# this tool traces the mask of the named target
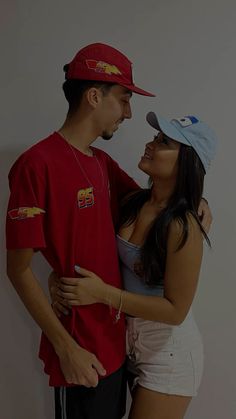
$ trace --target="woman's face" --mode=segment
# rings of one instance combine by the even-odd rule
[[[138,167],[147,174],[153,179],[162,179],[164,180],[175,179],[177,175],[178,165],[178,158],[180,146],[180,143],[167,137],[163,132],[159,131],[152,141],[146,144],[145,152],[140,161]]]

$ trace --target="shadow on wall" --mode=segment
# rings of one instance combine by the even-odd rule
[[[52,390],[48,388],[47,377],[43,372],[43,366],[37,356],[40,337],[40,331],[23,306],[10,283],[6,274],[5,226],[5,219],[8,199],[9,195],[8,178],[8,173],[12,165],[17,158],[24,150],[23,148],[16,150],[0,150],[0,189],[1,193],[0,206],[1,219],[0,228],[1,239],[0,246],[0,264],[1,286],[0,300],[1,335],[0,355],[1,363],[0,367],[1,371],[1,380],[4,385],[0,395],[1,405],[1,417],[4,419],[42,419],[40,418],[51,419],[53,416],[53,407]],[[43,259],[41,255],[37,254],[33,263],[35,271],[44,289],[47,293],[47,279],[49,271],[49,267]],[[9,401],[9,394],[11,397]]]

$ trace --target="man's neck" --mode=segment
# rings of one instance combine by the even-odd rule
[[[67,118],[62,126],[58,131],[61,136],[71,145],[73,146],[83,153],[88,155],[92,155],[91,148],[90,150],[90,145],[96,140],[97,136],[94,131],[93,124],[89,122],[88,117],[87,119],[68,117]]]

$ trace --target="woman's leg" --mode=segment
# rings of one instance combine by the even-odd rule
[[[129,419],[183,419],[188,406],[191,400],[191,397],[171,395],[166,394],[147,389],[137,385],[137,388],[133,395],[133,398],[130,412]]]

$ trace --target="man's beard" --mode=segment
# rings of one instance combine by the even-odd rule
[[[105,140],[109,140],[113,137],[113,133],[109,133],[105,131],[104,131],[101,136],[101,138]]]

